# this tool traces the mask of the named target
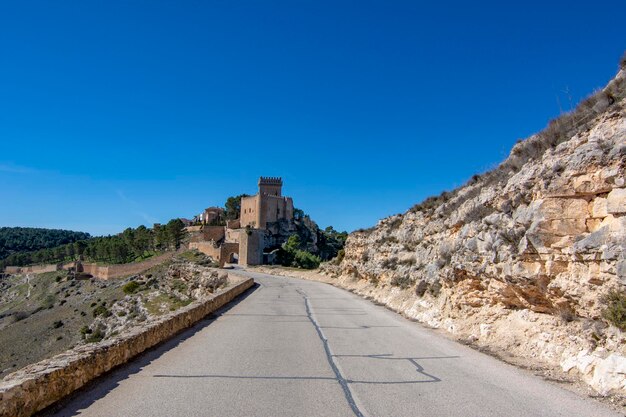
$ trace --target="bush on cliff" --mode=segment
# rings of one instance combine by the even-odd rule
[[[314,269],[318,267],[322,260],[317,256],[309,252],[301,250],[296,250],[293,265],[299,268],[308,269]]]
[[[603,299],[607,306],[603,312],[603,317],[612,324],[622,331],[626,331],[626,292],[622,291],[612,290]]]
[[[281,265],[286,266],[290,266],[305,269],[314,269],[318,267],[321,262],[321,258],[305,250],[299,249],[302,245],[300,237],[297,235],[292,235],[282,246],[277,253],[276,261]]]
[[[136,281],[131,281],[123,286],[122,289],[125,294],[133,294],[137,292],[139,290],[140,286]]]

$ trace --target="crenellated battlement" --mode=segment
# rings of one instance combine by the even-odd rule
[[[264,185],[275,185],[282,186],[282,178],[280,177],[260,177],[258,183],[259,186]]]

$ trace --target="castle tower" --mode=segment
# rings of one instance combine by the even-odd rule
[[[274,224],[282,220],[293,220],[293,202],[291,198],[282,196],[282,179],[278,177],[260,177],[258,182],[259,192],[254,196],[242,197],[241,202],[240,227],[244,227],[248,226],[258,229],[267,229],[267,223]]]
[[[278,177],[260,177],[258,183],[259,191],[259,195],[268,195],[280,197],[282,196],[282,178]]]

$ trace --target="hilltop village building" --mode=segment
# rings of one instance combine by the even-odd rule
[[[213,221],[223,214],[222,209],[214,207],[207,208],[202,214],[196,217],[202,225],[186,228],[191,235],[190,248],[194,248],[217,260],[222,267],[225,263],[237,262],[244,265],[258,265],[264,263],[264,256],[263,251],[268,244],[275,244],[279,243],[281,231],[293,229],[294,211],[292,198],[282,196],[282,179],[274,177],[260,177],[258,184],[258,194],[241,198],[239,219],[228,221],[225,226],[211,226]]]
[[[224,213],[224,209],[220,207],[210,207],[206,209],[201,213],[193,218],[193,223],[199,223],[203,225],[210,225],[216,222],[221,218],[223,218]]]

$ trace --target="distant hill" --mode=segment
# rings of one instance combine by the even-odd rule
[[[0,227],[0,260],[5,258],[13,253],[34,251],[42,249],[51,248],[81,240],[89,239],[91,237],[88,233],[65,230],[55,229],[15,227]]]

